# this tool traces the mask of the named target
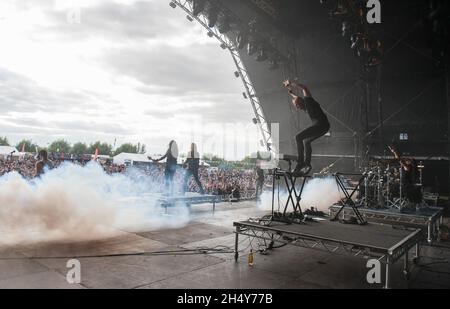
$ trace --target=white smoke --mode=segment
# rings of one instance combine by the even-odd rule
[[[308,180],[304,188],[300,205],[303,211],[312,207],[325,213],[328,213],[329,207],[342,199],[343,195],[339,190],[336,181],[334,177],[328,177],[326,178],[316,178]],[[288,193],[286,189],[280,186],[280,194],[278,195],[276,187],[274,203],[276,212],[278,209],[279,204],[282,211],[288,198]],[[264,192],[261,197],[261,202],[257,204],[259,209],[266,210],[271,210],[272,204],[272,192]],[[299,180],[296,187],[297,191],[300,189]],[[291,203],[289,205],[288,211],[292,211]],[[295,198],[294,194],[291,195]]]
[[[38,241],[65,240],[88,240],[113,235],[119,230],[134,231],[148,231],[157,229],[182,227],[189,222],[189,210],[183,205],[172,208],[167,215],[157,202],[157,195],[153,194],[157,185],[151,181],[151,177],[145,177],[135,170],[126,175],[117,174],[110,176],[103,171],[102,167],[95,163],[90,163],[86,167],[70,164],[65,164],[58,168],[47,172],[41,178],[30,181],[23,179],[17,172],[10,173],[0,178],[0,240],[0,244],[7,244],[30,243]]]

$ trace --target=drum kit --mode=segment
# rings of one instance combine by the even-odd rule
[[[366,208],[377,209],[394,208],[401,209],[407,205],[407,199],[405,193],[403,181],[403,176],[404,170],[396,160],[372,160],[369,164],[364,173],[365,177],[363,183],[361,184],[357,203]],[[418,168],[421,182],[422,176],[423,165],[421,163]],[[419,191],[421,190],[422,184],[419,183],[415,185]]]

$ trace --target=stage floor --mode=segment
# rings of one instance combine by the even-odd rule
[[[136,233],[118,230],[116,236],[93,241],[62,243],[46,243],[0,247],[0,288],[148,288],[152,289],[165,288],[204,288],[208,289],[233,288],[261,289],[284,288],[292,289],[301,288],[382,288],[381,284],[369,285],[365,280],[368,269],[365,260],[302,248],[288,246],[271,251],[266,255],[254,254],[254,267],[249,267],[247,261],[250,245],[248,239],[241,238],[239,245],[242,251],[238,263],[234,263],[234,254],[226,252],[189,255],[177,254],[153,255],[149,253],[204,248],[222,248],[233,251],[235,240],[233,222],[246,220],[251,217],[260,217],[267,213],[255,207],[256,202],[243,202],[231,204],[225,202],[212,214],[210,205],[198,205],[192,209],[192,221],[182,228]],[[426,246],[422,248],[422,263],[430,265],[413,269],[409,287],[401,275],[402,263],[395,263],[392,272],[392,288],[450,288],[450,277],[444,273],[450,273],[450,264],[442,262],[450,260],[450,245],[441,243],[445,248]],[[67,269],[66,264],[69,258],[78,258],[81,264],[81,284],[70,284],[66,282]],[[390,239],[403,231],[389,230],[386,237]],[[388,246],[392,241],[377,239],[374,244]],[[364,227],[348,226],[349,231],[361,232]],[[332,231],[324,230],[324,235],[332,236]],[[359,237],[351,235],[352,239]]]

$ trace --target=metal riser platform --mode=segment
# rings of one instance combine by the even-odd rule
[[[426,237],[426,241],[430,243],[434,241],[438,238],[440,225],[442,224],[443,214],[443,209],[436,207],[429,207],[419,211],[413,211],[406,213],[401,213],[396,209],[378,209],[358,208],[359,211],[364,218],[369,222],[386,224],[394,226],[413,228],[417,228],[421,229]],[[347,219],[354,215],[352,209],[344,209],[339,216],[340,219]],[[334,217],[341,207],[340,205],[334,205],[330,207],[330,216]]]
[[[185,205],[189,207],[193,205],[204,204],[211,203],[213,208],[213,213],[215,210],[216,204],[221,202],[221,197],[213,195],[204,195],[191,194],[187,195],[165,196],[164,195],[160,196],[157,201],[161,206],[166,208],[175,206],[180,205]]]
[[[392,229],[392,227],[378,224],[356,225],[343,224],[336,222],[324,221],[305,224],[288,224],[263,220],[257,222],[251,221],[235,222],[235,260],[238,261],[239,253],[239,235],[260,240],[265,244],[270,243],[268,249],[273,248],[275,244],[286,244],[316,250],[325,251],[329,253],[357,257],[365,259],[376,259],[386,265],[385,288],[390,288],[390,271],[392,264],[404,257],[404,273],[407,277],[409,273],[409,263],[408,252],[415,247],[415,261],[420,257],[419,245],[422,234],[421,229],[407,230]]]

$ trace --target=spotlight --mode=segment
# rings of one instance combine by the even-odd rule
[[[207,11],[208,27],[213,28],[216,24],[218,20],[219,12],[217,7],[215,6],[210,6]]]
[[[174,2],[170,2],[169,4],[171,8],[172,7],[174,10],[176,8],[176,4]]]
[[[241,93],[243,94],[244,99],[248,99],[248,97],[246,93],[245,92]]]
[[[236,78],[239,78],[240,77],[240,73],[237,71],[235,71],[234,74]]]
[[[193,2],[193,13],[196,17],[197,16],[205,9],[206,4],[206,0],[192,0]]]
[[[346,37],[351,28],[351,27],[350,23],[349,23],[345,21],[342,24],[342,36],[345,37]]]
[[[255,125],[259,122],[258,121],[256,118],[253,118],[252,121]]]
[[[214,35],[211,31],[208,31],[207,35],[212,38]]]
[[[257,55],[255,58],[256,61],[261,62],[262,62],[268,59],[268,56],[266,50],[262,47],[258,50]]]
[[[221,48],[225,50],[226,48],[227,50],[227,45],[224,43],[223,42],[220,46]]]
[[[229,17],[223,14],[222,13],[219,17],[217,27],[220,33],[223,34],[228,32],[232,30],[231,29],[230,21]]]
[[[361,35],[359,34],[353,34],[351,37],[351,49],[359,49],[359,48],[361,45]]]
[[[189,15],[186,16],[186,17],[188,21],[193,22],[193,18]]]
[[[238,49],[242,49],[244,48],[247,43],[248,45],[248,39],[246,35],[241,33],[237,35],[236,39],[237,47]]]
[[[249,43],[248,41],[247,48],[247,54],[250,56],[254,55],[257,51],[257,47],[255,43],[250,41]]]

